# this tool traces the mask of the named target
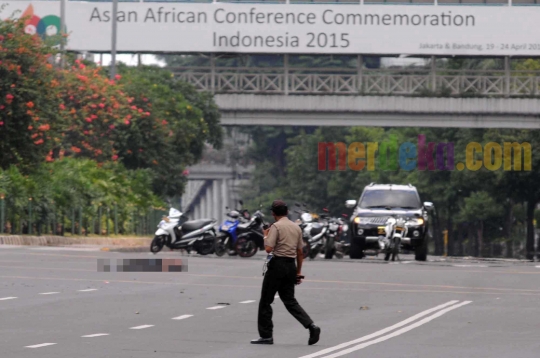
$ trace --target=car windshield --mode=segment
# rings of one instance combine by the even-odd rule
[[[393,208],[416,209],[420,208],[421,205],[416,192],[403,190],[370,190],[365,192],[362,198],[361,197],[360,207],[368,209],[371,208],[386,208],[388,207]]]

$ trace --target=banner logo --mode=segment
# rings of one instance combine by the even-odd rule
[[[25,32],[28,34],[33,35],[37,34],[43,38],[60,34],[61,22],[60,17],[53,15],[47,15],[42,18],[38,16],[34,13],[34,9],[32,5],[29,5],[20,18],[27,18],[25,25]]]

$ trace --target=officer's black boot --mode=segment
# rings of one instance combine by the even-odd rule
[[[309,337],[308,345],[312,345],[318,342],[319,340],[321,330],[319,327],[312,323],[308,328],[310,333],[310,339]]]

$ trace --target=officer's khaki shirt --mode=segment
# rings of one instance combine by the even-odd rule
[[[272,225],[268,234],[265,240],[265,245],[273,248],[275,257],[282,257],[297,258],[297,249],[302,249],[303,245],[302,235],[302,231],[299,226],[286,217],[283,217]]]

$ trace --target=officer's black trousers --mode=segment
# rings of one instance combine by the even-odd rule
[[[296,267],[294,259],[286,259],[274,257],[268,265],[268,269],[264,277],[258,315],[258,328],[260,337],[265,338],[273,337],[272,309],[271,305],[274,300],[275,294],[278,293],[288,311],[307,329],[313,322],[294,297],[296,278]]]

